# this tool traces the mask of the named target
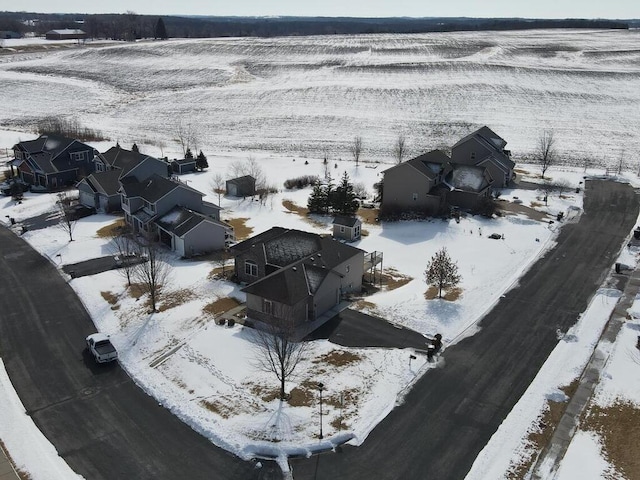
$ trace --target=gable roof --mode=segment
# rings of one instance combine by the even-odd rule
[[[358,217],[352,216],[344,216],[338,215],[340,216],[335,216],[335,217],[332,223],[334,225],[339,225],[349,227],[353,227],[357,224],[362,222],[361,221]]]
[[[25,153],[25,160],[32,170],[48,174],[63,170],[76,168],[69,155],[61,155],[66,151],[74,144],[85,147],[93,152],[93,148],[79,141],[57,134],[45,134],[34,140],[21,142],[13,146],[14,149]]]
[[[490,174],[486,168],[480,166],[460,165],[454,165],[452,172],[446,177],[446,183],[455,189],[464,191],[475,192],[481,192],[492,184],[492,179]]]
[[[229,228],[226,224],[196,212],[180,206],[176,206],[171,210],[155,221],[160,227],[167,231],[172,233],[178,237],[182,237],[194,228],[201,224],[206,222],[220,226],[224,228]]]
[[[440,150],[432,150],[385,170],[381,173],[385,173],[393,169],[402,168],[412,167],[419,173],[432,180],[434,180],[442,171],[447,169],[448,165],[451,160],[448,155]]]
[[[495,150],[502,151],[507,143],[506,141],[487,126],[484,126],[467,135],[458,141],[454,146],[455,147],[465,142],[474,137],[480,137],[487,143]]]
[[[492,152],[488,157],[479,159],[477,165],[490,158],[494,160],[503,170],[508,171],[515,167],[515,162],[505,153],[504,148],[508,143],[488,127],[484,126],[479,129],[462,138],[451,149],[455,149],[459,146],[470,141],[474,141],[479,143]],[[456,159],[455,154],[453,156],[455,161]]]
[[[256,181],[254,177],[250,175],[246,175],[244,176],[243,176],[227,180],[227,183],[234,184],[240,186],[250,187],[254,187]]]
[[[122,189],[127,197],[139,197],[150,203],[155,203],[162,198],[171,192],[177,189],[182,189],[191,191],[203,196],[202,193],[184,184],[170,180],[157,174],[152,174],[147,180],[140,182],[132,178],[128,177],[121,179]]]
[[[120,176],[124,177],[133,169],[142,163],[148,158],[161,161],[153,157],[129,150],[124,149],[119,146],[115,146],[110,148],[105,152],[97,155],[103,162],[113,168],[119,169],[121,171]]]
[[[84,179],[91,186],[94,191],[102,193],[109,196],[117,195],[120,187],[119,178],[120,172],[117,170],[109,170],[101,172],[95,172]]]

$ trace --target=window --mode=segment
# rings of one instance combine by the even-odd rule
[[[74,152],[70,155],[72,156],[72,160],[77,161],[83,161],[85,158],[85,152]]]
[[[263,300],[263,312],[270,315],[273,314],[273,305],[271,301],[267,300]]]
[[[355,227],[354,231],[354,235],[355,237],[359,237],[360,235],[360,227],[359,225]]]
[[[344,226],[340,226],[340,233],[344,233],[345,232],[345,228]]]
[[[246,260],[248,261],[245,261],[245,274],[251,276],[257,277],[258,275],[258,267],[256,263],[250,260]]]
[[[413,193],[413,200],[416,201],[418,200],[418,193]]]

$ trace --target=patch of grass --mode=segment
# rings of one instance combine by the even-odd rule
[[[147,288],[144,284],[140,283],[133,283],[128,287],[129,294],[131,297],[137,300],[147,293],[148,293],[148,289]]]
[[[382,276],[383,280],[383,285],[386,285],[387,290],[394,290],[403,286],[413,280],[413,278],[409,276],[402,274],[393,268],[387,268],[385,272],[384,271]]]
[[[230,310],[240,305],[240,302],[234,298],[230,297],[223,297],[225,298],[220,298],[208,304],[203,307],[203,311],[208,314],[214,316],[221,314]]]
[[[445,300],[450,301],[456,301],[460,297],[462,293],[462,289],[458,287],[453,287],[455,288],[448,289],[443,297]]]
[[[379,209],[374,209],[358,208],[357,214],[361,219],[363,223],[368,224],[374,225],[380,223],[375,219],[378,219],[380,214]]]
[[[533,465],[539,454],[549,443],[557,426],[565,412],[569,401],[563,402],[548,401],[545,410],[539,419],[536,428],[530,432],[527,438],[527,442],[529,446],[527,455],[523,456],[520,463],[511,465],[507,474],[508,480],[520,480],[524,478]],[[559,388],[570,398],[574,394],[580,384],[577,378],[568,386]]]
[[[118,235],[122,232],[125,227],[125,223],[124,219],[118,219],[116,221],[97,230],[96,236],[100,238],[110,238]]]
[[[309,406],[313,405],[315,398],[317,387],[316,386],[315,390],[305,385],[301,385],[294,388],[289,392],[287,402],[289,405],[294,407],[301,406]]]
[[[634,446],[640,445],[640,407],[630,402],[618,399],[613,405],[602,407],[593,404],[589,409],[581,425],[583,429],[595,432],[600,436],[605,458],[613,465],[619,474],[628,479],[640,479],[640,459]]]
[[[290,200],[286,199],[285,198],[282,202],[283,207],[289,212],[291,213],[295,213],[301,216],[306,216],[309,212],[308,208],[304,207],[301,207],[297,205]]]
[[[195,294],[191,291],[186,289],[182,289],[177,291],[168,292],[164,294],[157,311],[162,312],[181,305],[195,298]]]
[[[234,273],[234,269],[232,265],[225,265],[224,269],[221,267],[216,267],[211,270],[207,276],[207,280],[229,280],[233,277]]]
[[[432,300],[438,297],[439,293],[439,289],[437,287],[433,286],[429,286],[425,293],[424,294],[425,299],[428,300]]]
[[[201,400],[199,403],[201,406],[225,419],[227,419],[236,414],[231,406],[228,404],[223,403],[217,399],[215,400]]]
[[[365,310],[373,314],[376,314],[377,310],[377,306],[375,303],[360,299],[353,304],[351,308],[352,308],[358,311],[363,311]]]
[[[540,202],[535,201],[531,201],[530,203],[530,207],[533,208],[538,208],[544,206],[544,204]]]
[[[279,398],[279,389],[269,388],[262,385],[252,383],[248,383],[250,390],[252,394],[261,398],[265,402],[270,402],[278,398]]]
[[[350,389],[344,390],[338,393],[335,393],[327,397],[326,400],[323,398],[327,405],[331,406],[337,409],[342,408],[349,406],[353,406],[358,404],[359,397],[358,394],[358,390],[354,388]],[[345,405],[341,405],[341,399],[342,399]]]
[[[102,290],[101,295],[105,301],[111,305],[115,305],[118,304],[118,296],[112,292],[108,291],[103,291]]]
[[[251,236],[253,232],[253,228],[246,226],[246,222],[250,219],[248,218],[235,218],[233,219],[225,220],[225,222],[231,225],[234,229],[234,234],[237,241],[241,241]]]
[[[313,360],[313,363],[319,364],[320,363],[327,364],[335,366],[343,366],[360,361],[361,357],[358,355],[347,351],[337,350],[333,350]]]

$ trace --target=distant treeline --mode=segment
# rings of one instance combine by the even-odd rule
[[[639,25],[639,20],[537,19],[505,18],[488,19],[470,18],[366,18],[328,17],[210,17],[200,16],[192,17],[162,16],[168,37],[194,38],[243,36],[271,37],[278,36],[384,33],[412,33],[489,30],[511,30],[559,28],[625,29]],[[159,16],[141,15],[130,12],[123,14],[96,14],[90,15],[68,14],[49,14],[18,12],[0,12],[0,31],[12,31],[20,33],[33,32],[38,35],[52,29],[81,28],[92,38],[102,38],[118,40],[131,40],[156,37]]]

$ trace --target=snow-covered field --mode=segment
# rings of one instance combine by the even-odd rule
[[[191,123],[198,136],[198,147],[211,151],[264,150],[294,156],[349,158],[349,146],[355,136],[363,137],[363,161],[390,161],[392,144],[400,132],[406,136],[412,153],[439,146],[449,146],[476,127],[487,124],[505,139],[517,158],[532,152],[543,129],[554,129],[563,154],[571,160],[617,163],[621,155],[636,165],[640,142],[637,130],[629,127],[640,123],[640,31],[539,30],[518,32],[466,32],[405,35],[382,35],[295,37],[266,39],[246,38],[159,41],[0,58],[3,106],[0,115],[0,125],[27,128],[38,118],[47,115],[77,116],[86,127],[97,128],[122,144],[154,144],[174,155],[177,125]]]
[[[176,40],[0,58],[3,105],[0,109],[0,161],[14,143],[34,137],[26,132],[36,118],[63,112],[126,146],[136,141],[145,153],[178,155],[177,125],[193,128],[211,167],[204,173],[182,177],[217,203],[209,183],[216,171],[225,175],[231,162],[252,156],[263,166],[270,184],[282,189],[264,203],[222,197],[223,219],[244,218],[256,234],[276,225],[327,234],[331,218],[318,218],[312,224],[282,206],[284,199],[305,207],[310,190],[282,191],[283,180],[305,174],[324,175],[322,156],[328,155],[334,180],[346,171],[354,182],[363,183],[370,192],[386,164],[354,165],[349,159],[349,144],[356,135],[364,137],[364,160],[390,162],[392,145],[399,132],[406,135],[413,153],[452,143],[475,127],[486,124],[506,139],[516,158],[528,155],[542,129],[555,128],[562,153],[581,165],[584,157],[616,165],[624,148],[627,166],[638,162],[630,155],[640,147],[639,130],[627,127],[640,121],[640,55],[637,32],[538,31],[252,39]],[[126,293],[124,279],[114,272],[70,280],[101,331],[109,332],[121,355],[121,364],[150,394],[215,443],[245,457],[273,447],[283,452],[315,450],[352,436],[357,445],[402,397],[402,391],[431,366],[420,356],[409,365],[409,350],[347,349],[316,340],[298,374],[286,387],[300,394],[300,406],[281,406],[267,394],[278,384],[266,374],[255,372],[251,330],[218,326],[202,308],[225,297],[243,298],[236,285],[209,278],[212,262],[174,260],[172,290],[182,292],[185,302],[152,315]],[[436,220],[365,225],[368,234],[355,246],[384,252],[384,266],[412,278],[405,286],[368,297],[364,309],[428,335],[442,333],[446,346],[475,331],[477,321],[545,250],[553,245],[557,227],[520,214],[492,220],[466,216],[461,222]],[[66,264],[110,253],[106,240],[95,236],[95,230],[114,221],[114,217],[99,215],[80,220],[71,245],[63,232],[54,228],[23,235],[33,246],[57,264]],[[499,478],[522,449],[522,436],[536,418],[546,397],[565,384],[551,374],[542,377],[524,414],[515,416],[512,425],[478,460],[493,469],[474,478]],[[462,295],[455,301],[425,300],[423,274],[428,259],[444,245],[460,267]],[[616,295],[602,289],[576,329],[584,341],[560,345],[568,351],[550,364],[550,372],[570,356],[575,362],[561,372],[568,377],[578,368]],[[546,208],[537,191],[503,191],[502,198],[554,214],[563,211],[570,222],[582,206],[582,194],[552,195]],[[0,222],[7,215],[20,220],[52,209],[52,196],[29,194],[21,205],[0,197]],[[0,435],[19,464],[28,470],[33,458],[21,454],[23,442],[12,442],[11,423],[0,421]],[[325,442],[316,438],[319,423],[315,383],[326,384]],[[548,172],[555,180],[566,179],[577,187],[584,170],[557,169]],[[326,365],[328,355],[350,358],[343,366]],[[503,240],[488,239],[491,232],[505,235]],[[103,152],[113,143],[95,144]]]

